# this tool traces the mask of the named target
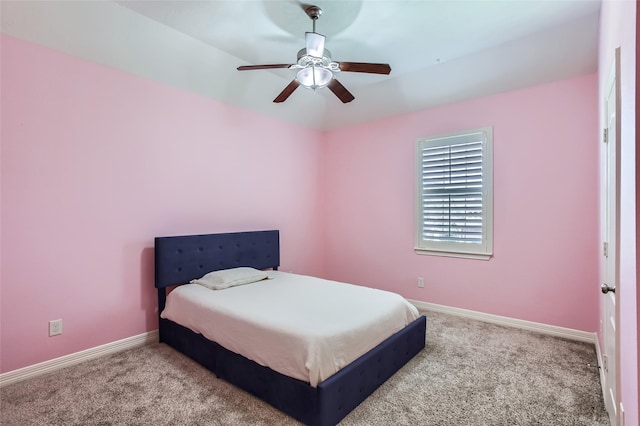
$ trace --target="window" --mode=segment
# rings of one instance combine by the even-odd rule
[[[493,253],[492,237],[493,217],[492,147],[493,143],[492,128],[488,127],[453,134],[417,139],[416,144],[416,227],[415,250],[420,254],[475,258],[487,260]]]

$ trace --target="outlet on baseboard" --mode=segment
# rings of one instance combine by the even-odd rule
[[[57,319],[59,320],[55,320],[49,321],[49,336],[59,335],[62,334],[62,319]]]
[[[418,287],[420,288],[424,288],[424,278],[422,277],[418,277]]]

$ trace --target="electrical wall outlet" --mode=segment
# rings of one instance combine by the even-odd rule
[[[49,321],[49,336],[59,335],[62,334],[62,319],[57,319],[59,320],[55,320]]]
[[[424,279],[423,277],[419,277],[418,280],[418,287],[420,288],[424,288]]]

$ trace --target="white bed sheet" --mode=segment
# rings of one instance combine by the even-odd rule
[[[402,297],[395,293],[307,276],[269,270],[270,279],[240,286],[214,291],[197,284],[188,284],[177,287],[168,295],[166,306],[161,315],[200,334],[230,350],[282,374],[308,382],[313,387],[356,359],[419,317],[417,309]]]

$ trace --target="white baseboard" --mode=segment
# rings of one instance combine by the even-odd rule
[[[523,329],[540,333],[588,343],[596,344],[597,340],[596,333],[588,332],[533,322],[506,317],[453,307],[426,302],[412,300],[408,301],[420,309],[454,315],[495,324]]]
[[[36,364],[8,372],[0,374],[0,387],[38,376],[94,359],[118,352],[146,345],[151,343],[158,342],[158,330],[148,332],[92,348]]]
[[[158,341],[158,331],[156,330],[89,349],[5,373],[0,374],[0,387],[58,370],[84,362],[118,352],[134,348]],[[597,339],[596,333],[592,333],[501,316],[414,300],[408,301],[420,309],[465,317],[471,319],[538,332],[544,334],[595,344],[598,357],[598,362],[601,366],[601,354]]]

